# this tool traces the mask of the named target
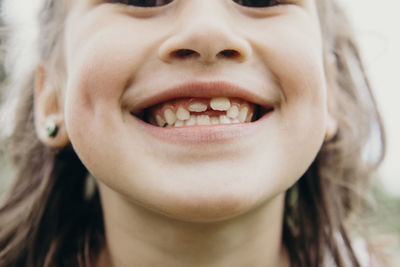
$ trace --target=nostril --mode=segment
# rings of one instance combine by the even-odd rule
[[[172,57],[177,58],[185,59],[186,58],[197,56],[199,56],[199,55],[196,51],[188,49],[180,49],[173,52],[172,53]]]
[[[235,50],[229,49],[225,50],[224,50],[218,53],[218,57],[219,56],[226,58],[232,59],[240,57],[240,53]]]

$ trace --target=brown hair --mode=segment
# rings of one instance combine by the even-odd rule
[[[283,239],[293,266],[323,266],[330,260],[338,266],[361,266],[352,247],[348,223],[351,216],[362,204],[372,170],[380,163],[384,153],[384,141],[382,125],[357,48],[344,13],[333,0],[317,1],[324,40],[325,67],[329,90],[329,103],[330,113],[338,122],[338,131],[335,136],[324,144],[316,159],[304,175],[286,194]],[[101,206],[97,189],[87,194],[88,173],[71,147],[52,149],[42,144],[38,139],[34,130],[33,103],[34,68],[21,81],[7,84],[5,88],[19,91],[14,128],[8,140],[10,151],[16,171],[15,180],[0,210],[0,266],[45,266],[88,266],[104,243],[104,233]],[[64,1],[45,0],[39,16],[39,60],[48,62],[59,74],[63,72],[62,47],[63,25],[67,8]],[[366,159],[366,150],[371,143],[372,132],[379,140],[379,148],[374,159]],[[12,73],[12,67],[8,67],[8,74]],[[59,81],[62,87],[62,76]]]

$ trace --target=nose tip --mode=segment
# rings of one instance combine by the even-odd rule
[[[172,36],[165,40],[159,48],[159,55],[160,59],[166,62],[179,61],[183,61],[191,59],[195,59],[204,63],[211,63],[220,60],[228,60],[240,62],[245,60],[249,55],[251,50],[249,44],[243,39],[228,31],[218,30],[212,27],[208,27],[203,26],[183,33],[179,33]]]
[[[176,59],[179,60],[189,59],[191,58],[200,59],[207,62],[211,61],[214,59],[226,59],[239,60],[243,59],[243,53],[240,52],[234,49],[225,49],[221,51],[220,51],[214,56],[211,54],[199,52],[195,50],[182,48],[181,49],[177,49],[173,51],[168,52],[166,53],[170,53],[165,56],[170,60]],[[211,57],[204,56],[207,55],[207,54],[211,56]]]

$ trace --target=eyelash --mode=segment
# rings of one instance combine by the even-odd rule
[[[285,2],[284,0],[232,0],[236,3],[240,5],[248,7],[259,8],[275,6],[282,4],[286,3]]]
[[[175,0],[110,0],[111,3],[117,3],[134,6],[141,7],[157,7],[166,5],[174,1]],[[234,0],[232,1],[236,3],[243,6],[257,8],[269,7],[278,5],[283,4],[287,0]]]
[[[109,2],[113,3],[117,3],[121,4],[134,6],[141,7],[154,7],[163,6],[168,4],[174,1],[175,0],[110,0]]]

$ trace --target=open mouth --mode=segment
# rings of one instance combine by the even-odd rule
[[[250,123],[256,121],[264,115],[273,111],[273,107],[263,107],[239,98],[217,97],[211,98],[182,98],[171,100],[146,108],[138,114],[131,113],[142,120],[155,126],[164,128],[181,127],[187,127],[199,125],[220,125],[244,123]]]

